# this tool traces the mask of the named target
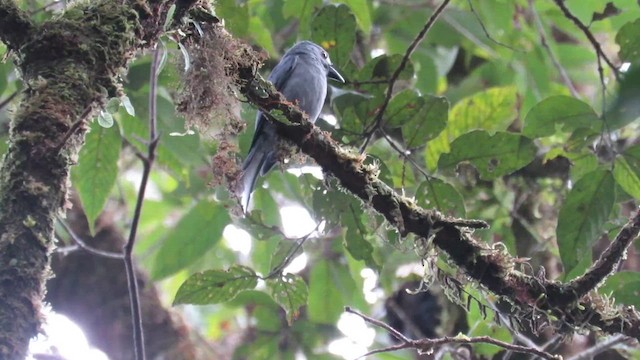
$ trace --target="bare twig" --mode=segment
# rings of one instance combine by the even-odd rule
[[[159,140],[157,132],[157,86],[159,72],[158,67],[162,52],[162,48],[156,46],[152,59],[150,81],[149,116],[149,135],[148,152],[146,157],[141,159],[143,164],[143,172],[138,194],[134,215],[132,221],[132,225],[128,240],[124,247],[124,260],[127,276],[134,332],[134,341],[136,360],[145,360],[144,338],[139,298],[139,291],[134,267],[132,258],[133,248],[140,219],[146,190],[152,166],[154,162],[156,154],[155,153]]]
[[[59,153],[72,135],[75,134],[82,125],[85,124],[87,118],[93,110],[93,105],[91,104],[87,106],[79,118],[69,129],[64,135],[62,139],[54,149],[54,151]]]
[[[501,42],[493,38],[486,27],[484,23],[475,9],[473,5],[472,0],[467,0],[470,10],[474,15],[476,19],[480,25],[486,37],[492,42],[499,46],[501,46],[513,51],[518,52],[524,52],[521,50],[515,49],[515,48],[511,46]]]
[[[84,242],[65,222],[60,219],[59,218],[59,222],[75,243],[82,249],[92,254],[108,258],[117,259],[124,259],[124,255],[121,253],[117,253],[106,251],[101,250],[93,247]]]
[[[408,63],[411,56],[416,49],[425,37],[428,32],[449,3],[451,0],[444,0],[441,4],[429,18],[425,25],[407,49],[399,65],[389,80],[386,96],[383,103],[379,109],[375,118],[373,125],[366,134],[365,142],[363,144],[360,149],[360,153],[364,152],[374,134],[381,126],[383,121],[383,117],[393,94],[394,86],[400,75]]]
[[[542,21],[536,8],[533,0],[529,0],[529,6],[533,15],[534,21],[538,30],[542,47],[546,50],[552,62],[558,71],[564,83],[570,91],[572,95],[577,98],[579,97],[579,94],[568,75],[565,69],[560,62],[551,48],[547,40],[546,33]]]
[[[1,110],[6,106],[17,96],[19,92],[17,91],[16,91],[13,93],[7,98],[1,101],[0,102],[0,110]]]
[[[473,337],[462,336],[450,337],[444,337],[432,339],[425,338],[417,340],[412,340],[406,337],[385,323],[365,315],[347,306],[344,311],[360,316],[366,322],[382,328],[402,342],[400,344],[370,351],[360,357],[361,358],[378,353],[396,351],[396,350],[413,348],[422,353],[431,351],[436,347],[448,344],[463,344],[486,343],[501,347],[505,349],[517,352],[533,354],[545,359],[556,360],[562,360],[561,356],[548,353],[537,349],[524,346],[507,343],[487,336]]]
[[[622,343],[629,340],[629,338],[625,336],[619,334],[611,336],[596,344],[590,348],[583,351],[566,360],[582,360],[593,359],[597,355],[613,347],[618,344]]]
[[[620,81],[620,76],[618,68],[616,67],[603,51],[601,46],[587,26],[582,23],[577,17],[570,12],[563,0],[553,0],[562,11],[566,18],[572,21],[586,36],[596,51],[597,65],[599,75],[602,88],[602,115],[604,119],[606,107],[606,84],[604,76],[604,72],[602,64],[603,59],[612,70],[616,80]]]

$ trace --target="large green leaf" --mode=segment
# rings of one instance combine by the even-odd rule
[[[616,273],[607,278],[606,283],[598,289],[598,292],[604,295],[612,295],[615,299],[617,303],[621,303],[627,305],[631,305],[640,308],[640,273],[638,272],[625,271],[623,272]]]
[[[616,181],[624,191],[636,199],[640,199],[640,169],[639,164],[628,161],[626,157],[618,157],[615,162],[615,166],[613,172],[614,177]]]
[[[484,130],[491,133],[506,130],[516,117],[517,92],[515,87],[509,86],[505,87],[498,87],[489,89],[462,100],[455,105],[450,112],[448,124],[439,136],[429,142],[425,152],[425,156],[428,168],[434,170],[437,166],[440,155],[451,150],[450,144],[452,140],[467,132],[478,129]]]
[[[407,90],[398,94],[391,99],[386,115],[388,127],[401,127],[406,144],[409,148],[413,148],[425,145],[427,141],[435,137],[445,128],[447,121],[449,104],[445,97],[422,96],[411,90]]]
[[[554,134],[559,130],[566,132],[570,132],[580,128],[589,128],[596,132],[601,130],[602,124],[594,110],[588,104],[569,96],[560,95],[547,98],[536,105],[530,110],[525,119],[523,133],[528,136],[534,138],[549,136]]]
[[[637,199],[640,199],[640,145],[636,145],[625,150],[616,160],[614,171],[614,176],[617,182],[625,192]]]
[[[336,265],[326,260],[321,260],[314,265],[310,275],[309,286],[309,291],[308,314],[311,321],[324,324],[335,324],[343,310],[344,304],[344,294],[341,293],[336,283],[336,278],[331,268]]]
[[[591,247],[603,232],[603,226],[607,221],[612,210],[615,199],[615,184],[613,174],[606,170],[595,170],[577,181],[569,193],[559,213],[558,223],[556,233],[560,253],[566,275],[580,275],[591,262]]]
[[[619,54],[620,60],[627,62],[638,63],[640,56],[640,38],[637,36],[640,32],[640,19],[636,19],[635,21],[629,22],[622,27],[618,32],[615,38],[616,43],[620,46]]]
[[[512,173],[530,163],[535,157],[537,148],[531,139],[517,134],[502,132],[491,135],[487,132],[478,130],[459,136],[451,145],[451,152],[442,155],[438,163],[439,170],[451,168],[463,161],[467,161],[473,164],[478,170],[482,178],[489,180]]]
[[[318,44],[327,49],[334,64],[339,68],[345,67],[350,60],[351,53],[356,39],[356,19],[349,7],[343,4],[337,5],[328,5],[322,8],[313,19],[311,25],[311,39]]]
[[[309,24],[314,13],[322,6],[323,2],[322,0],[301,0],[297,1],[285,1],[283,7],[283,14],[284,18],[296,17],[299,22],[300,33],[305,37],[309,32]]]
[[[428,208],[432,208],[449,215],[460,217],[464,217],[466,213],[463,199],[461,194],[450,184],[440,179],[433,177],[431,177],[420,184],[416,192],[416,200],[419,205]]]
[[[353,12],[360,26],[365,33],[370,33],[372,26],[372,22],[368,0],[333,0],[334,3],[343,3],[349,6]]]
[[[226,271],[220,270],[210,270],[195,274],[188,278],[179,288],[175,298],[173,304],[191,304],[202,305],[219,303],[231,300],[240,292],[244,290],[250,290],[256,287],[258,278],[253,270],[247,267],[236,265]]]
[[[94,233],[94,223],[104,207],[117,178],[118,170],[118,163],[122,142],[118,127],[104,128],[96,122],[92,122],[90,131],[87,135],[85,145],[80,152],[78,164],[72,171],[72,180],[77,190],[88,220],[90,231]]]
[[[293,274],[285,274],[273,279],[269,279],[267,282],[267,286],[272,297],[286,312],[289,325],[298,317],[299,312],[298,309],[307,303],[308,293],[308,289],[306,284],[300,276]]]
[[[166,240],[156,256],[152,272],[152,278],[159,279],[166,277],[188,266],[201,257],[220,240],[224,228],[230,221],[228,210],[222,205],[209,200],[202,200],[186,214],[182,218],[167,236]]]

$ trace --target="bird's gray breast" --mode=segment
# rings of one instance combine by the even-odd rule
[[[327,92],[327,85],[326,70],[319,64],[311,63],[303,61],[297,65],[281,90],[282,94],[290,101],[297,104],[301,110],[308,114],[310,120],[314,123],[321,111]]]

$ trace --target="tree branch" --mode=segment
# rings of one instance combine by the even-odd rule
[[[362,318],[366,322],[382,328],[390,333],[400,341],[400,344],[381,349],[373,350],[362,356],[363,357],[378,353],[394,351],[404,349],[412,348],[417,350],[421,353],[430,353],[434,348],[448,344],[464,344],[485,343],[495,345],[508,350],[516,352],[533,354],[545,359],[554,360],[559,360],[563,358],[558,355],[554,355],[536,348],[523,346],[504,342],[487,336],[473,337],[462,336],[434,338],[435,339],[426,338],[415,340],[407,338],[385,323],[365,315],[351,308],[347,307],[345,311],[356,315]]]
[[[74,9],[39,25],[37,30],[11,0],[0,0],[0,38],[13,50],[26,87],[22,101],[12,120],[9,146],[0,169],[0,276],[0,358],[16,359],[25,357],[30,338],[37,336],[42,318],[40,312],[45,280],[49,275],[49,257],[53,247],[54,221],[59,213],[64,211],[67,203],[69,169],[84,141],[85,130],[81,127],[68,137],[61,149],[56,148],[75,122],[80,118],[85,110],[88,117],[98,108],[106,104],[106,97],[120,95],[120,76],[135,53],[154,45],[163,31],[166,14],[176,0],[153,1],[131,0],[116,2],[104,0],[77,4]]]
[[[540,322],[540,317],[548,312],[560,320],[559,326],[598,328],[610,334],[621,333],[640,339],[640,314],[631,308],[620,309],[602,308],[602,299],[595,293],[581,298],[574,295],[572,286],[525,274],[514,269],[518,261],[503,250],[475,240],[466,228],[483,228],[487,225],[483,221],[448,218],[435,209],[423,209],[410,200],[399,195],[376,176],[377,169],[364,165],[365,156],[352,149],[343,148],[327,134],[309,122],[304,114],[275,90],[271,84],[256,75],[255,66],[238,66],[238,85],[242,93],[265,114],[270,114],[269,119],[276,127],[279,135],[295,143],[306,154],[310,156],[328,173],[336,177],[342,186],[378,212],[404,236],[411,233],[428,240],[433,235],[433,244],[447,254],[453,262],[461,268],[467,276],[495,294],[505,297],[520,308],[516,315],[534,314],[537,319],[528,319],[532,322]]]

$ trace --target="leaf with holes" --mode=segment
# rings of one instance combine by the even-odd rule
[[[558,222],[556,233],[560,256],[564,265],[565,278],[581,274],[591,262],[591,247],[602,234],[603,226],[607,221],[612,210],[615,199],[615,182],[612,172],[605,170],[596,170],[587,174],[577,181],[569,193],[559,213]]]
[[[253,270],[247,267],[236,265],[226,271],[220,270],[210,270],[195,274],[188,278],[179,288],[173,303],[174,305],[183,304],[205,305],[218,303],[231,300],[239,293],[244,290],[250,290],[256,287],[258,278]]]
[[[481,129],[491,133],[498,131],[505,131],[517,116],[517,91],[515,87],[508,86],[488,89],[460,101],[451,109],[445,129],[434,139],[428,142],[425,152],[426,163],[429,169],[435,170],[438,164],[439,156],[451,150],[451,141],[463,134],[476,129]]]
[[[118,162],[120,155],[122,141],[118,126],[106,128],[94,121],[91,125],[91,131],[87,134],[86,143],[80,152],[77,166],[72,169],[72,180],[77,190],[88,220],[91,233],[93,234],[95,221],[102,211],[105,205],[116,180],[118,172]]]
[[[275,279],[271,279],[267,280],[267,286],[271,296],[286,312],[289,325],[298,317],[300,307],[306,305],[308,296],[308,289],[306,284],[300,276],[293,274],[285,274]]]
[[[536,138],[550,136],[554,134],[559,130],[566,132],[571,132],[580,128],[591,129],[596,133],[601,130],[602,124],[594,110],[588,104],[569,96],[559,95],[547,98],[537,104],[530,110],[525,119],[524,124],[523,134],[532,138]]]
[[[640,58],[640,37],[638,37],[638,33],[640,33],[640,18],[633,21],[626,23],[618,32],[615,38],[616,43],[620,46],[619,55],[621,61],[625,62],[637,63]]]
[[[349,7],[343,4],[337,5],[328,5],[322,8],[313,19],[311,25],[311,40],[320,45],[328,51],[333,62],[338,68],[344,67],[349,63],[352,51],[356,38],[356,20],[354,15]]]
[[[438,164],[438,169],[446,169],[451,168],[463,161],[468,161],[476,167],[483,179],[490,180],[512,173],[530,163],[535,157],[537,149],[532,140],[526,137],[516,134],[503,132],[499,132],[492,136],[484,131],[473,131],[457,138],[451,145],[451,152],[442,155]]]
[[[434,138],[445,128],[447,121],[449,106],[448,101],[444,97],[424,96],[419,95],[414,91],[408,90],[400,93],[393,97],[386,112],[387,125],[390,127],[401,127],[406,144],[409,148],[413,148],[425,145],[427,141]]]

